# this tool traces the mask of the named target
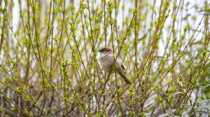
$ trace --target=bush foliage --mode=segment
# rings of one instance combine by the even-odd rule
[[[210,53],[210,38],[209,19],[210,9],[208,0],[204,0],[201,2],[180,0],[98,0],[12,0],[0,0],[0,106],[0,110],[1,116],[98,116],[194,116],[209,116],[210,102],[209,98],[210,92]],[[98,59],[99,53],[96,51],[104,47],[111,47],[117,58],[121,57],[126,67],[126,75],[132,84],[127,86],[120,76],[115,73],[108,75],[101,70]]]

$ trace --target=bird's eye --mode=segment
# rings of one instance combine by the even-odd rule
[[[104,51],[104,47],[103,49],[98,50],[98,52],[103,52]]]

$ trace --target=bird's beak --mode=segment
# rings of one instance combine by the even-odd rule
[[[103,50],[104,49],[100,49],[99,51],[98,49],[98,52],[102,52]]]

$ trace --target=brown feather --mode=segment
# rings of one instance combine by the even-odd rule
[[[123,73],[122,71],[118,70],[117,73],[123,78],[126,83],[127,84],[131,84],[131,83]]]

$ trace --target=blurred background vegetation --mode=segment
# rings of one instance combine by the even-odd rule
[[[150,116],[154,117],[161,116],[209,116],[210,104],[210,53],[210,30],[209,28],[210,2],[207,0],[100,0],[0,0],[0,111],[1,116],[69,116],[73,117],[86,116]],[[127,86],[118,75],[112,74],[108,77],[100,68],[97,50],[106,46],[113,49],[116,58],[121,56],[126,68],[126,75],[133,84]]]

